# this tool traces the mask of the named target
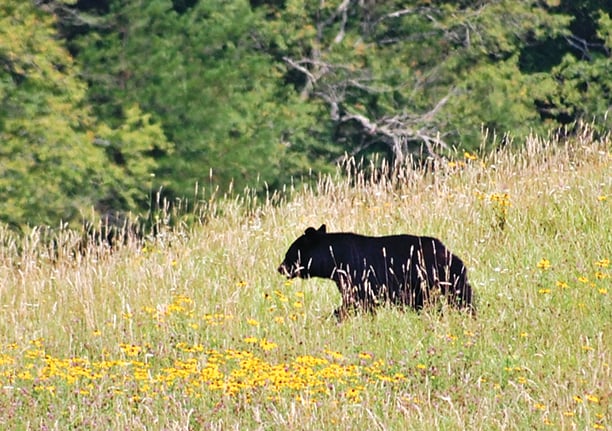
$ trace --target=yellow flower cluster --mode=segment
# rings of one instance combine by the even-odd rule
[[[536,267],[539,269],[543,270],[547,270],[551,268],[551,264],[549,260],[545,258],[543,258],[537,263]]]
[[[356,402],[369,384],[394,386],[408,378],[392,366],[366,352],[348,356],[339,351],[327,348],[314,355],[298,355],[275,361],[273,353],[279,348],[278,344],[269,338],[258,336],[246,336],[237,341],[237,348],[212,348],[187,336],[170,346],[144,342],[117,342],[114,349],[100,351],[102,360],[95,360],[84,357],[56,358],[46,352],[44,339],[33,339],[28,346],[4,345],[0,357],[0,386],[28,388],[54,396],[69,393],[85,397],[108,393],[125,396],[135,402],[145,399],[163,399],[171,394],[191,398],[236,396],[248,400],[257,393],[270,400],[288,396],[297,399],[315,400],[319,396],[338,396]],[[170,324],[176,323],[178,328],[197,329],[200,323],[212,327],[234,320],[233,316],[220,313],[206,314],[196,321],[192,299],[178,295],[170,304],[130,311],[129,325],[153,323],[151,329],[160,328],[167,330]],[[294,294],[298,301],[292,301],[280,292],[274,292],[274,298],[292,308],[301,308],[304,294],[300,292]],[[263,322],[244,317],[245,329],[259,332]],[[98,342],[104,338],[104,330],[94,329],[91,334]]]
[[[447,166],[452,169],[457,168],[462,168],[466,167],[469,163],[477,161],[480,158],[474,153],[470,153],[472,152],[465,151],[463,154],[463,159],[465,160],[456,160],[458,161],[451,160],[447,162]],[[484,166],[484,163],[481,162],[481,166],[485,167]]]
[[[199,398],[216,392],[224,396],[248,395],[264,391],[271,400],[280,395],[306,396],[311,399],[318,394],[339,393],[356,402],[368,383],[396,384],[407,379],[403,373],[388,373],[382,360],[359,365],[346,362],[345,356],[337,352],[326,349],[323,356],[300,355],[287,362],[275,363],[269,361],[252,351],[229,349],[224,350],[206,349],[200,344],[177,343],[175,350],[181,353],[195,355],[174,360],[171,366],[161,366],[150,359],[144,362],[143,353],[146,348],[121,342],[118,349],[130,359],[111,359],[95,362],[84,358],[55,358],[46,354],[43,347],[27,350],[29,360],[15,370],[16,357],[4,354],[0,359],[0,384],[16,386],[33,385],[36,390],[43,390],[55,395],[59,388],[68,388],[83,396],[91,395],[92,391],[105,383],[117,385],[120,393],[130,393],[130,387],[134,396],[157,397],[180,388],[187,397]],[[256,345],[263,352],[277,347],[275,343],[265,339],[246,337],[244,343]],[[372,359],[370,354],[359,354],[358,359]]]
[[[594,262],[595,271],[593,273],[593,278],[583,275],[577,277],[576,281],[582,285],[586,285],[596,289],[599,294],[604,295],[608,295],[608,286],[605,284],[610,275],[608,268],[610,260],[606,258]],[[543,258],[536,264],[536,268],[544,272],[549,270],[553,267],[549,259]],[[563,280],[557,280],[555,283],[555,287],[559,290],[564,290],[571,289],[574,283],[570,283]],[[543,295],[552,293],[553,289],[550,287],[542,287],[538,289],[538,293]]]
[[[491,206],[493,211],[497,227],[503,230],[506,226],[509,208],[511,204],[510,196],[507,192],[503,192],[487,194],[476,190],[474,193],[478,200]]]

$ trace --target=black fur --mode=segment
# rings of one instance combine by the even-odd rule
[[[474,311],[472,303],[472,290],[467,278],[467,271],[462,261],[448,250],[437,238],[406,235],[371,237],[350,233],[327,233],[324,224],[318,230],[310,227],[291,245],[278,271],[289,278],[299,277],[304,278],[315,277],[328,278],[335,281],[342,296],[342,306],[334,312],[341,319],[345,317],[348,311],[357,307],[371,312],[380,303],[388,303],[420,309],[431,301],[435,295],[444,295],[452,305]]]

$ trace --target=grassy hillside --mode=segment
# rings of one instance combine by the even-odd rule
[[[612,291],[612,145],[610,139],[594,140],[586,130],[579,138],[564,144],[530,139],[521,154],[502,151],[478,158],[469,153],[425,171],[402,169],[388,175],[359,175],[347,164],[349,175],[321,179],[313,186],[290,190],[291,199],[271,198],[264,202],[248,197],[204,202],[198,212],[204,221],[190,232],[176,227],[140,248],[131,244],[111,254],[94,250],[82,258],[48,259],[36,230],[20,248],[8,232],[1,232],[0,270],[3,278],[0,287],[0,427],[7,429],[391,429],[610,429],[612,310],[610,302]],[[308,227],[323,223],[332,231],[344,230],[376,235],[403,233],[435,235],[466,262],[477,297],[478,314],[475,319],[454,310],[414,312],[383,308],[375,315],[358,315],[338,325],[330,314],[341,300],[333,282],[322,280],[285,281],[275,270],[290,243]]]

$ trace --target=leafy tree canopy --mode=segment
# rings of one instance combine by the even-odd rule
[[[368,157],[376,153],[399,162],[411,154],[438,157],[453,147],[472,151],[482,146],[482,128],[519,138],[531,133],[544,134],[561,129],[570,135],[578,121],[592,122],[601,133],[612,129],[612,116],[607,114],[612,104],[612,23],[609,0],[491,0],[469,1],[433,0],[315,0],[133,0],[65,0],[25,1],[10,0],[0,3],[0,221],[21,224],[78,220],[85,213],[119,210],[143,213],[150,209],[150,194],[162,188],[169,197],[191,197],[196,183],[211,192],[213,188],[276,188],[308,173],[329,170],[345,154]]]
[[[135,107],[114,128],[97,121],[86,102],[87,86],[79,77],[78,67],[57,37],[54,16],[28,2],[4,1],[0,6],[0,97],[3,108],[0,113],[0,220],[16,225],[31,224],[56,224],[60,221],[76,220],[104,202],[120,201],[125,209],[136,209],[146,195],[138,176],[155,169],[155,161],[146,155],[152,148],[168,148],[163,132]]]
[[[90,98],[100,117],[111,118],[124,107],[137,102],[163,124],[165,133],[175,145],[175,152],[159,154],[158,184],[170,189],[177,196],[191,196],[196,182],[207,185],[212,171],[214,183],[224,188],[233,182],[238,189],[258,183],[281,184],[313,166],[322,168],[323,164],[316,161],[333,152],[333,144],[322,145],[318,139],[325,131],[325,126],[317,122],[321,109],[319,103],[306,103],[290,88],[283,85],[282,76],[283,68],[261,49],[261,36],[258,29],[264,24],[261,14],[254,12],[246,1],[220,2],[197,2],[182,14],[175,11],[173,3],[166,0],[127,2],[111,1],[111,12],[103,17],[86,35],[78,39],[78,52],[90,85]]]
[[[549,99],[560,90],[551,73],[526,73],[519,61],[522,51],[539,42],[569,35],[570,16],[552,12],[537,1],[482,1],[478,2],[422,1],[403,2],[397,1],[367,2],[336,1],[322,3],[287,1],[282,7],[271,1],[267,6],[277,13],[277,37],[272,44],[282,51],[287,66],[298,73],[292,75],[295,85],[311,98],[325,100],[338,134],[348,141],[354,153],[385,148],[390,155],[400,159],[409,152],[426,150],[429,155],[453,146],[472,149],[479,145],[481,127],[489,127],[502,132],[511,131],[517,135],[544,130],[536,103]]]

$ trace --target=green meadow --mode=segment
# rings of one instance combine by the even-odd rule
[[[196,200],[191,224],[170,226],[143,244],[128,244],[113,251],[90,248],[84,255],[70,253],[75,235],[63,231],[56,251],[44,244],[42,230],[35,229],[22,239],[7,230],[0,232],[0,310],[0,428],[15,430],[117,429],[142,430],[337,430],[446,430],[611,429],[612,255],[612,144],[610,136],[595,139],[587,129],[567,142],[529,138],[519,150],[505,149],[483,154],[457,154],[453,160],[432,160],[427,168],[358,169],[349,161],[334,175],[287,187],[284,193],[260,197],[252,193]],[[332,314],[341,297],[330,280],[286,280],[275,271],[290,243],[308,227],[324,223],[330,231],[352,231],[372,235],[406,233],[437,236],[465,262],[476,297],[477,317],[439,306],[419,312],[382,307],[374,314],[357,314],[338,325]]]

